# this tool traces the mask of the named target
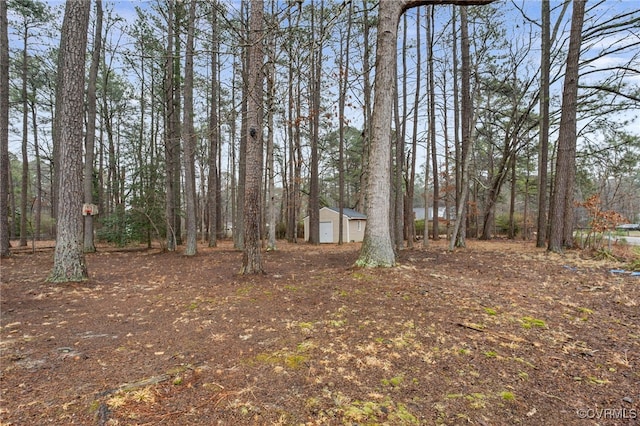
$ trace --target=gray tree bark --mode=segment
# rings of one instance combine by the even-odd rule
[[[263,0],[251,0],[248,58],[249,67],[246,87],[247,91],[246,160],[251,166],[246,168],[244,207],[244,249],[241,273],[246,275],[263,273],[260,238],[261,206],[261,186],[263,154],[262,117],[261,113],[263,98],[263,53],[262,44],[263,11],[264,5]]]
[[[219,70],[218,55],[219,42],[218,31],[218,22],[217,18],[218,12],[218,2],[215,0],[212,5],[211,10],[212,47],[211,66],[211,101],[209,121],[209,165],[208,188],[208,214],[209,218],[208,235],[208,243],[209,247],[216,247],[217,243],[219,214],[221,212],[219,195],[220,185],[218,169],[218,147],[219,143],[218,108],[219,104],[218,99],[218,74]]]
[[[566,63],[561,116],[556,164],[556,174],[550,218],[550,230],[548,250],[555,252],[561,252],[564,248],[573,246],[573,221],[576,148],[576,126],[579,62],[586,0],[574,0],[573,6],[569,46]]]
[[[73,1],[66,4],[61,36],[61,48],[59,53],[58,72],[62,74],[60,81],[62,86],[58,92],[60,109],[56,115],[56,126],[59,130],[60,153],[63,159],[59,173],[59,185],[58,226],[53,268],[48,278],[50,282],[82,281],[88,279],[88,275],[83,248],[83,223],[82,218],[83,184],[83,117],[85,74],[85,54],[87,46],[87,36],[91,2],[85,1]]]
[[[183,120],[184,130],[182,133],[184,152],[185,188],[186,216],[186,245],[184,254],[191,257],[197,253],[197,215],[195,169],[195,152],[196,138],[193,120],[193,100],[194,66],[193,62],[194,50],[194,41],[196,9],[196,4],[195,0],[191,0],[189,4],[189,12],[185,62],[184,95],[184,111]]]
[[[9,62],[7,5],[6,1],[0,1],[0,257],[6,257],[10,255],[9,229],[8,219],[9,169],[8,144],[9,106]]]
[[[20,238],[19,245],[22,247],[27,245],[27,223],[28,213],[27,206],[29,183],[29,173],[28,144],[28,119],[29,115],[27,86],[28,78],[28,53],[27,55],[29,32],[29,26],[26,22],[26,17],[23,32],[22,70],[22,84],[21,88],[22,106],[22,142],[21,147],[22,163],[20,209]]]
[[[164,95],[164,123],[165,131],[164,135],[165,155],[165,196],[166,240],[167,250],[174,251],[177,245],[176,236],[176,208],[180,206],[175,206],[175,192],[180,190],[175,187],[174,170],[174,159],[177,154],[175,152],[175,145],[176,131],[174,127],[175,106],[173,101],[174,95],[174,67],[173,63],[174,21],[174,0],[169,0],[167,15],[167,56],[165,62]]]
[[[376,61],[376,71],[374,85],[374,100],[372,122],[372,129],[366,202],[366,209],[368,215],[364,238],[356,265],[366,267],[389,267],[395,265],[395,256],[390,231],[390,168],[391,126],[396,69],[395,65],[398,22],[403,9],[403,2],[395,0],[381,0],[379,6]]]
[[[96,14],[94,42],[87,91],[87,129],[85,141],[84,189],[84,203],[93,204],[93,173],[96,125],[96,86],[98,74],[98,69],[101,56],[102,28],[103,11],[102,8],[102,0],[96,0]],[[84,216],[84,251],[88,253],[96,251],[94,240],[94,226],[92,214]]]

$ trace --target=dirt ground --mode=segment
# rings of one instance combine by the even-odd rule
[[[314,246],[280,243],[277,251],[264,253],[267,275],[248,277],[238,275],[242,254],[225,241],[212,250],[201,245],[197,257],[140,248],[118,249],[102,246],[88,257],[90,281],[57,286],[44,282],[52,264],[52,243],[41,245],[36,252],[16,250],[12,257],[1,261],[0,425],[368,425],[640,425],[640,277],[611,269],[625,269],[625,264],[594,260],[579,251],[556,256],[525,242],[468,242],[468,248],[449,253],[443,241],[399,253],[399,267],[388,269],[361,269],[353,267],[359,244]]]

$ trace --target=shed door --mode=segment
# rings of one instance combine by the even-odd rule
[[[319,243],[333,243],[333,227],[332,222],[328,221],[330,222],[321,222],[319,223],[320,239]]]

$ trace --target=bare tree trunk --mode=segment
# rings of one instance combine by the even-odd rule
[[[574,0],[573,5],[569,46],[567,55],[558,146],[558,156],[556,162],[556,175],[554,186],[552,209],[550,216],[550,232],[548,250],[560,253],[564,248],[573,246],[573,222],[576,144],[576,121],[580,50],[581,46],[581,35],[585,11],[586,0]]]
[[[339,117],[339,157],[338,161],[339,187],[339,233],[338,244],[343,244],[344,240],[344,217],[343,219],[345,193],[344,188],[344,153],[345,143],[344,139],[345,115],[345,107],[348,84],[350,43],[352,24],[353,6],[353,2],[350,2],[347,20],[347,30],[345,38],[341,41],[339,63],[339,83],[340,85],[338,113]],[[343,49],[343,42],[345,45]]]
[[[181,212],[182,208],[181,185],[182,172],[181,149],[181,119],[180,121],[182,98],[180,89],[182,85],[181,72],[180,68],[181,64],[181,29],[183,25],[184,11],[185,4],[181,1],[176,1],[174,4],[175,9],[174,20],[175,18],[173,35],[174,39],[173,46],[174,50],[170,56],[172,60],[173,70],[172,76],[173,76],[172,86],[173,94],[172,100],[173,104],[172,127],[174,134],[172,141],[173,147],[172,169],[174,203],[174,222],[175,242],[177,246],[183,244],[182,233],[182,225]]]
[[[381,266],[389,267],[395,265],[395,255],[390,233],[389,203],[390,197],[389,183],[390,175],[390,166],[391,121],[393,105],[397,35],[399,18],[402,11],[402,3],[395,0],[380,0],[377,40],[376,69],[374,88],[375,93],[372,122],[371,157],[369,163],[369,169],[375,172],[370,173],[367,188],[366,212],[376,212],[368,215],[367,224],[359,258],[356,263],[360,266],[374,267]]]
[[[422,246],[426,249],[429,245],[429,220],[428,216],[429,200],[430,200],[429,193],[429,189],[428,180],[430,168],[429,166],[430,148],[431,145],[427,142],[425,145],[426,152],[425,159],[425,180],[423,196],[424,200],[425,210],[424,225],[423,238],[423,242]]]
[[[93,204],[93,171],[95,146],[96,118],[96,90],[98,71],[101,55],[102,29],[103,12],[102,7],[102,0],[96,0],[96,10],[94,43],[91,61],[87,91],[87,130],[85,140],[84,188],[83,186],[84,198],[84,203]],[[86,253],[95,252],[93,215],[88,214],[84,216],[84,250]]]
[[[242,89],[240,135],[237,164],[238,174],[238,179],[236,201],[236,214],[234,219],[233,232],[234,248],[241,250],[245,250],[245,207],[247,168],[247,110],[248,98],[250,89],[248,83],[249,64],[250,60],[248,43],[241,50],[241,80],[243,83]],[[245,37],[250,38],[249,18],[246,18],[248,2],[241,2],[241,8],[240,13],[242,17],[242,21],[246,28]]]
[[[452,7],[452,55],[453,93],[454,115],[454,154],[455,184],[455,207],[456,215],[460,207],[463,192],[462,187],[462,171],[463,167],[462,154],[462,144],[460,135],[461,125],[460,91],[459,84],[458,37],[456,26],[457,18],[457,6]],[[459,225],[461,229],[461,234],[465,234],[466,230],[464,221]],[[455,241],[457,237],[452,229],[451,241]],[[449,245],[453,250],[453,243]]]
[[[184,254],[191,257],[197,253],[197,212],[196,193],[195,170],[195,152],[196,138],[193,120],[193,101],[194,67],[193,63],[194,49],[194,42],[196,11],[196,0],[191,0],[189,4],[188,30],[187,36],[185,62],[183,123],[184,129],[182,136],[184,146],[185,191],[186,213],[186,245]]]
[[[290,60],[288,70],[288,124],[287,128],[289,160],[288,162],[289,180],[287,195],[287,212],[286,233],[287,241],[291,243],[297,241],[296,236],[296,197],[297,199],[294,165],[295,160],[294,127],[297,126],[297,121],[294,115],[293,73],[294,67],[293,61]],[[293,48],[289,46],[291,56]]]
[[[471,156],[471,112],[472,108],[470,90],[470,63],[468,25],[467,12],[465,8],[460,8],[461,26],[461,76],[461,134],[462,138],[461,157],[461,161],[460,194],[453,234],[450,242],[449,249],[453,250],[454,246],[464,247],[466,238],[464,225],[466,218],[468,193],[469,167]]]
[[[437,156],[436,131],[435,127],[436,123],[435,112],[436,112],[435,93],[435,83],[433,54],[434,38],[434,9],[431,5],[430,10],[429,19],[427,24],[428,68],[429,96],[429,142],[431,145],[431,155],[433,183],[433,220],[432,233],[434,242],[439,240],[439,219],[438,215],[439,209],[439,182]],[[428,211],[428,206],[425,207]]]
[[[16,215],[17,207],[16,209],[15,193],[16,191],[14,179],[10,169],[10,160],[7,161],[8,167],[8,175],[9,197],[9,209],[11,213],[11,224],[9,234],[10,239],[16,239],[16,226],[17,222]],[[55,228],[54,230],[54,236],[55,234]]]
[[[247,96],[248,86],[244,83],[242,91],[240,133],[240,137],[238,149],[237,170],[238,176],[236,202],[236,215],[234,220],[233,233],[234,247],[240,250],[244,250],[245,224],[244,220],[245,216],[246,178],[247,160],[246,156],[247,152]],[[245,48],[242,54],[242,81],[245,82],[248,78],[248,54]]]
[[[41,225],[42,203],[43,195],[42,182],[41,159],[39,144],[37,118],[36,105],[35,101],[31,103],[31,112],[33,127],[33,137],[36,173],[36,194],[33,208],[34,210],[34,232],[33,236],[34,240],[41,240]],[[32,94],[34,101],[35,99],[35,88]]]
[[[168,251],[174,251],[177,245],[176,236],[176,217],[175,194],[180,189],[175,187],[174,170],[175,146],[176,131],[173,125],[176,112],[174,108],[174,67],[173,63],[174,23],[175,0],[168,0],[167,21],[167,45],[166,52],[164,85],[165,131],[164,139],[165,149],[165,191],[166,195],[165,202],[166,234],[166,243]]]
[[[514,217],[515,211],[517,178],[516,169],[516,154],[514,153],[511,157],[511,185],[509,211],[509,226],[508,239],[515,239],[515,233],[516,235]]]
[[[416,76],[416,86],[414,90],[413,118],[411,151],[410,156],[410,162],[408,166],[409,175],[407,185],[407,193],[405,207],[405,223],[408,248],[414,248],[414,241],[416,237],[415,220],[413,209],[414,205],[416,166],[417,156],[417,146],[419,118],[419,111],[421,80],[422,76],[421,71],[421,40],[420,11],[416,15]]]
[[[451,217],[450,213],[451,207],[451,196],[452,188],[451,184],[450,165],[451,160],[450,155],[449,131],[448,122],[449,122],[448,107],[446,99],[444,100],[445,105],[442,112],[443,116],[444,151],[445,152],[444,163],[444,181],[445,189],[444,200],[445,208],[446,230],[446,237],[448,241],[451,237],[451,230],[450,223]],[[443,83],[443,87],[447,87],[446,76],[447,72],[443,71],[442,79]]]
[[[6,257],[10,255],[9,227],[8,219],[9,171],[8,140],[9,112],[9,57],[7,3],[0,0],[0,257]]]
[[[370,26],[367,0],[363,0],[362,8],[363,12],[363,65],[363,101],[364,113],[363,128],[362,159],[363,163],[360,178],[360,190],[358,202],[358,206],[363,213],[367,214],[366,189],[368,185],[369,156],[372,133],[372,100],[373,98],[371,88],[371,70],[372,68],[370,63],[371,53]]]
[[[310,83],[311,91],[311,97],[310,101],[311,111],[311,132],[310,185],[308,209],[309,219],[309,243],[314,244],[319,244],[319,207],[319,166],[318,143],[319,135],[321,99],[320,94],[320,87],[322,71],[322,55],[324,31],[323,24],[324,4],[323,0],[321,0],[319,15],[318,34],[316,34],[315,23],[315,4],[311,3],[312,12],[311,19],[311,28],[310,30],[312,50],[310,57],[311,61],[311,79]]]
[[[219,140],[218,117],[218,109],[219,105],[218,98],[218,74],[219,70],[218,55],[219,43],[218,30],[218,1],[214,0],[211,6],[211,28],[212,32],[211,49],[211,101],[209,121],[209,162],[208,191],[207,195],[208,199],[208,213],[209,217],[208,236],[208,243],[209,247],[216,247],[217,243],[219,214],[220,210],[218,194],[220,185],[218,167],[218,150]]]
[[[262,35],[264,0],[251,0],[248,55],[249,66],[246,89],[247,95],[247,115],[246,138],[247,142],[246,157],[247,163],[253,166],[246,169],[244,209],[244,249],[241,273],[246,275],[263,273],[263,268],[260,243],[261,187],[263,152],[263,145],[261,114],[263,98],[263,74],[262,70],[263,62]]]
[[[22,105],[22,143],[21,147],[22,161],[21,189],[20,206],[20,237],[19,246],[23,247],[27,245],[27,220],[28,216],[27,205],[29,181],[29,162],[27,149],[28,145],[28,95],[27,91],[28,71],[28,57],[27,53],[28,43],[28,26],[25,24],[23,36],[22,69],[22,85],[21,89]]]
[[[536,247],[544,247],[546,243],[548,221],[547,220],[547,184],[549,140],[549,130],[550,74],[550,0],[541,0],[542,9],[541,60],[540,99],[540,136],[538,166],[538,207],[537,230]]]
[[[268,127],[266,160],[267,174],[266,178],[267,182],[266,200],[267,208],[267,251],[276,250],[276,211],[275,188],[274,151],[274,132],[275,121],[274,114],[276,99],[276,35],[271,35],[269,41],[269,58],[267,70],[267,84],[268,104],[267,117]],[[271,16],[275,16],[275,0],[271,0]]]
[[[403,15],[402,54],[402,112],[400,114],[397,71],[395,80],[396,86],[396,94],[394,98],[395,108],[395,160],[390,167],[394,172],[392,187],[394,190],[392,196],[393,215],[392,228],[392,237],[394,241],[394,247],[397,252],[404,248],[404,165],[407,110],[407,67],[406,63],[407,41],[407,14]]]
[[[70,2],[66,5],[61,37],[61,46],[58,72],[62,73],[61,82],[63,86],[59,92],[60,100],[58,104],[62,109],[56,113],[57,127],[60,131],[59,137],[60,153],[64,159],[63,166],[60,170],[60,200],[58,212],[58,227],[53,268],[48,278],[50,282],[82,281],[88,278],[82,241],[83,237],[83,223],[81,214],[82,202],[82,180],[83,122],[77,118],[82,117],[84,102],[85,60],[88,26],[91,2]]]

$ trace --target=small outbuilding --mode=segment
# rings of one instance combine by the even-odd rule
[[[320,243],[338,243],[339,239],[339,208],[331,207],[322,207],[319,211],[319,219]],[[360,242],[363,240],[367,217],[363,214],[353,209],[343,208],[343,242]],[[304,240],[309,241],[309,215],[303,219],[304,223]]]

